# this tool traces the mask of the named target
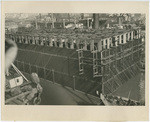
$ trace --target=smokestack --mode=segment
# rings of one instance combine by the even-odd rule
[[[109,28],[110,27],[108,22],[107,24],[107,28]]]
[[[37,21],[36,19],[35,24],[36,29],[38,29],[38,26]]]
[[[94,24],[94,29],[98,29],[99,27],[99,14],[93,14]]]
[[[89,20],[88,18],[87,20],[87,27],[88,29],[90,25]]]
[[[119,23],[118,23],[120,27],[122,24],[122,22],[120,16],[119,18]]]
[[[65,19],[63,19],[63,28],[65,28]]]
[[[47,21],[45,19],[45,28],[47,28]]]
[[[56,28],[54,26],[54,22],[53,13],[51,14],[52,16],[51,15],[52,19],[52,28]]]
[[[39,15],[39,18],[41,21],[42,17],[41,12]]]

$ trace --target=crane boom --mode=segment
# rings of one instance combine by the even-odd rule
[[[20,74],[28,83],[29,81],[21,72],[13,63],[11,64],[12,66],[18,74]]]

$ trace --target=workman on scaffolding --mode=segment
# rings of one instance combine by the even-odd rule
[[[32,73],[31,76],[31,81],[32,79],[31,83],[32,82],[31,84],[32,88],[31,92],[26,98],[24,101],[25,104],[29,104],[30,103],[34,105],[40,104],[41,100],[41,98],[40,97],[43,90],[43,89],[40,84],[40,80],[37,74],[36,73]]]

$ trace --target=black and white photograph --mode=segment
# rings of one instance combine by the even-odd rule
[[[146,15],[142,13],[5,13],[5,90],[5,105],[62,105],[95,106],[145,106],[145,57]]]

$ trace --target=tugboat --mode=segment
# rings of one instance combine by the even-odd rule
[[[31,79],[33,79],[30,81],[22,74],[16,66],[13,63],[11,64],[12,68],[8,71],[10,72],[7,72],[5,76],[6,76],[5,85],[5,104],[8,105],[36,105],[40,104],[41,100],[41,96],[40,98],[43,89],[42,88],[39,82],[40,81],[38,75],[36,73],[32,73],[31,75]]]

